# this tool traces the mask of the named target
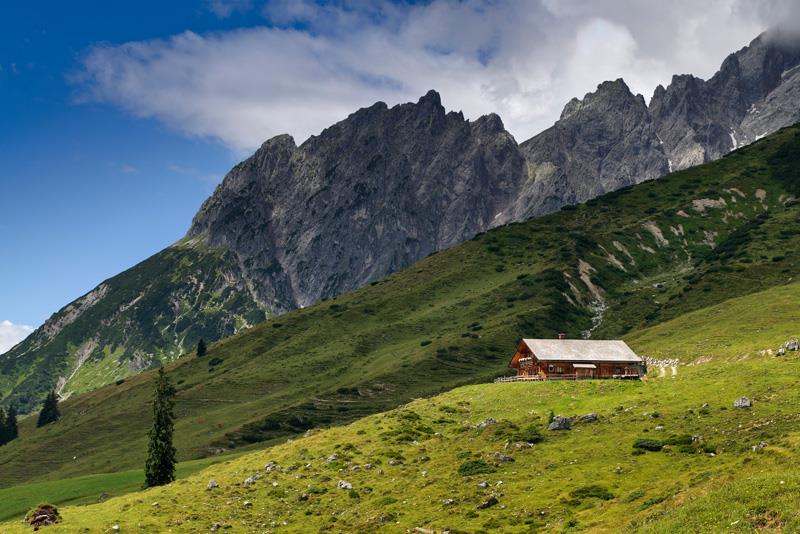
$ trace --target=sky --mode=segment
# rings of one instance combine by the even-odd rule
[[[649,98],[657,84],[667,84],[675,72],[711,77],[727,54],[739,49],[776,21],[800,20],[797,3],[790,0],[673,0],[579,0],[383,2],[345,1],[340,2],[229,0],[4,2],[0,13],[0,260],[0,354],[69,302],[184,236],[197,209],[229,169],[274,134],[291,133],[298,144],[359,108],[381,100],[390,105],[418,99],[430,89],[438,90],[447,109],[460,110],[470,119],[495,111],[519,142],[552,125],[569,99],[590,92],[602,81],[622,77],[634,91]]]

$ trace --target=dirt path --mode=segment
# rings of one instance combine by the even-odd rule
[[[677,367],[675,366],[671,366],[672,374],[672,378],[675,378],[677,375]]]

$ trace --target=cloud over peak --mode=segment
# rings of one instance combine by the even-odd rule
[[[776,0],[755,4],[746,0],[711,0],[698,10],[695,0],[657,1],[622,1],[532,0],[525,2],[454,1],[438,0],[422,5],[357,2],[324,3],[278,1],[260,5],[219,0],[208,4],[222,18],[239,9],[259,9],[264,15],[264,26],[201,35],[189,31],[163,39],[93,46],[83,57],[81,71],[74,79],[82,100],[112,104],[136,116],[156,119],[185,134],[216,139],[240,154],[253,149],[271,136],[289,132],[300,142],[359,108],[380,100],[392,104],[415,100],[432,87],[440,92],[447,109],[462,110],[469,119],[495,111],[520,141],[551,125],[568,99],[590,92],[603,80],[623,77],[632,90],[648,98],[657,84],[668,82],[672,74],[689,72],[705,77],[713,73],[727,54],[746,44],[778,17],[784,17],[792,2]]]
[[[7,320],[0,321],[0,355],[6,352],[29,335],[34,330],[31,326],[15,324]]]

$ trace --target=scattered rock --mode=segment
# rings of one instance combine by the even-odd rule
[[[333,454],[327,458],[326,459],[327,462],[332,462],[338,459],[338,455],[334,453],[335,454]]]
[[[483,481],[479,483],[476,485],[480,488],[487,488],[489,484],[488,483],[487,481]]]
[[[480,509],[486,509],[494,506],[498,504],[498,502],[499,502],[495,496],[490,496],[488,499],[479,504],[477,508]]]
[[[113,524],[111,528],[113,532],[114,531],[117,532],[121,530],[120,526],[117,524]]]
[[[302,502],[307,501],[308,501],[309,497],[309,494],[305,493],[298,496],[298,501]]]
[[[596,422],[599,418],[597,414],[595,413],[589,413],[578,418],[578,421],[582,423],[587,423]]]
[[[400,460],[392,459],[388,462],[389,465],[394,466],[401,464]]]
[[[505,462],[513,462],[515,461],[513,457],[497,452],[493,454],[493,456],[496,461]]]
[[[548,428],[549,431],[570,430],[571,428],[571,424],[569,418],[565,417],[559,415],[554,417]]]
[[[656,431],[662,431],[664,430],[664,426],[662,425],[657,425],[655,428]]]
[[[478,423],[477,427],[479,428],[483,428],[497,423],[497,420],[494,418],[487,418],[487,419],[479,423]]]
[[[416,527],[414,530],[415,533],[422,534],[435,534],[435,531],[431,529],[420,527]]]
[[[211,531],[216,531],[223,527],[222,526],[220,523],[216,522],[212,524],[212,525],[210,528]]]
[[[768,443],[762,441],[757,444],[752,446],[751,449],[755,452],[760,450],[763,449],[768,446]]]
[[[338,483],[336,488],[349,490],[353,488],[352,484],[348,482],[340,479]]]
[[[749,408],[753,405],[752,404],[751,400],[747,397],[746,396],[740,398],[735,401],[734,402],[734,408]]]
[[[264,466],[265,471],[269,472],[273,471],[278,470],[280,469],[280,465],[275,462],[271,461]]]
[[[444,506],[450,506],[454,504],[455,502],[455,500],[451,498],[447,498],[449,499],[444,499],[442,502]]]
[[[254,504],[250,501],[244,501],[243,506],[246,507],[250,507]]]
[[[245,479],[243,483],[245,486],[249,486],[254,484],[255,483],[255,479],[253,477],[249,477]]]
[[[98,497],[97,500],[97,502],[102,502],[106,500],[111,496],[103,491]]]
[[[214,479],[210,479],[207,485],[207,490],[211,490],[215,488],[218,488],[219,486],[218,482]]]

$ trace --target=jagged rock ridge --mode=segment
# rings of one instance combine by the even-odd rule
[[[360,110],[297,147],[291,137],[281,135],[266,142],[255,154],[232,171],[196,215],[188,236],[203,238],[210,246],[231,249],[239,259],[247,280],[260,300],[278,313],[353,289],[412,263],[434,251],[450,247],[501,221],[497,216],[514,198],[525,161],[497,115],[488,115],[470,123],[460,113],[446,112],[437,93],[432,90],[416,103],[387,107],[383,102]]]
[[[673,170],[678,170],[716,159],[735,149],[800,120],[800,68],[800,40],[797,35],[776,29],[760,35],[747,46],[727,57],[718,72],[707,81],[688,74],[674,76],[668,87],[657,86],[648,108]]]

